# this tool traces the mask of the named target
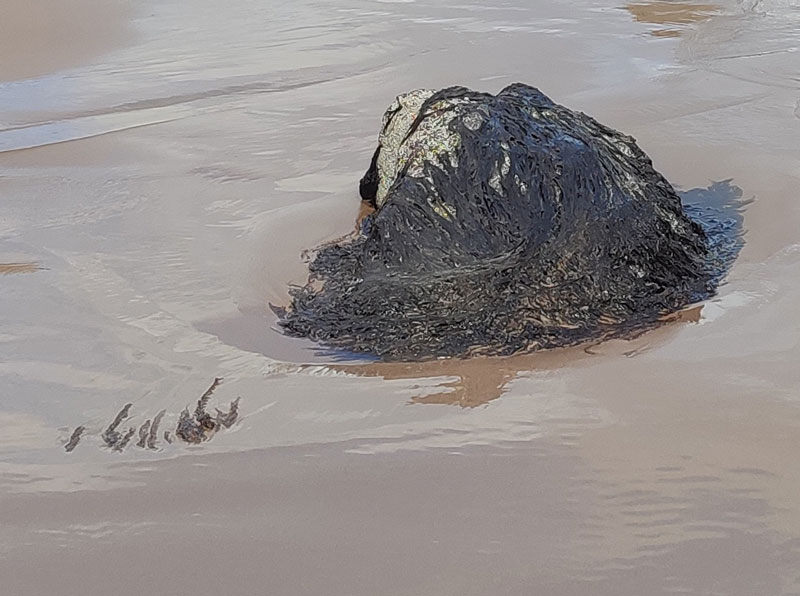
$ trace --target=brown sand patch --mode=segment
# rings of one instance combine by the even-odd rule
[[[24,273],[30,273],[38,271],[43,268],[37,263],[0,263],[0,275],[6,275]]]
[[[81,64],[94,57],[130,41],[131,33],[126,22],[131,5],[120,0],[60,0],[56,2],[32,2],[24,0],[4,0],[0,5],[0,57],[0,80],[11,80],[29,78]]]
[[[685,26],[704,21],[719,13],[718,7],[712,4],[674,1],[656,1],[654,2],[639,2],[627,4],[625,7],[637,22],[665,25],[672,25]],[[650,34],[657,37],[679,37],[682,32],[681,27],[670,27],[651,30]]]

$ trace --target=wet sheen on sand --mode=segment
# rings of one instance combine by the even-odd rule
[[[18,37],[12,65],[0,68],[0,439],[0,573],[3,595],[94,594],[476,595],[800,594],[800,371],[800,202],[800,80],[797,73],[800,14],[791,2],[501,2],[378,1],[296,2],[140,0],[111,15],[112,5],[71,0],[49,15],[81,38],[70,54],[45,32],[46,43]],[[685,196],[712,202],[740,192],[745,247],[717,297],[641,337],[511,358],[392,365],[361,360],[278,335],[269,304],[286,305],[288,285],[305,281],[304,250],[351,232],[358,214],[357,182],[370,160],[381,113],[398,92],[458,84],[493,92],[516,80],[536,85],[555,100],[634,136],[659,169]],[[239,423],[200,446],[161,442],[157,450],[104,451],[100,434],[124,404],[132,402],[130,424],[138,426],[165,408],[162,429],[174,428],[182,408],[193,405],[215,377],[225,378],[210,402],[211,411],[241,396]],[[5,10],[28,23],[39,11],[15,0]],[[76,426],[87,427],[73,452],[63,450]]]

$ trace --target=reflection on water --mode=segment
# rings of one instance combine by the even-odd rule
[[[684,26],[704,21],[719,13],[719,9],[716,5],[677,1],[655,1],[653,2],[636,2],[625,5],[625,9],[629,11],[635,20],[639,22],[663,25],[673,25]],[[662,27],[650,31],[651,35],[658,37],[680,37],[685,27]]]
[[[366,377],[378,377],[388,380],[407,379],[444,378],[438,386],[420,388],[420,393],[410,398],[413,403],[456,405],[467,408],[480,406],[498,398],[506,391],[508,384],[518,376],[521,371],[544,371],[555,370],[567,364],[574,364],[589,356],[583,349],[569,348],[534,354],[528,354],[504,358],[494,357],[481,357],[469,359],[450,359],[411,363],[376,362],[359,365],[331,366],[335,370]]]
[[[455,405],[465,408],[481,406],[501,397],[508,390],[510,383],[522,374],[551,372],[580,365],[591,357],[634,357],[668,341],[681,327],[675,323],[695,323],[701,320],[702,305],[698,305],[665,317],[657,328],[644,333],[637,333],[634,337],[596,342],[574,347],[549,350],[542,352],[505,357],[476,357],[468,359],[448,359],[411,363],[387,362],[374,362],[357,365],[329,365],[332,370],[360,376],[381,378],[387,380],[444,379],[434,387],[427,384],[420,388],[420,392],[411,398],[411,403],[424,404]]]

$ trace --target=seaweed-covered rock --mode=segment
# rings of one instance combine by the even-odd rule
[[[310,265],[310,283],[294,290],[281,324],[290,335],[309,337],[323,344],[396,361],[477,354],[506,354],[567,345],[593,338],[619,334],[654,324],[662,315],[709,296],[719,279],[703,228],[687,216],[673,187],[658,173],[634,139],[605,126],[586,115],[558,105],[532,86],[513,84],[495,96],[454,86],[437,92],[415,91],[399,97],[385,113],[378,148],[361,183],[361,195],[377,209],[364,221],[359,234],[319,249]]]

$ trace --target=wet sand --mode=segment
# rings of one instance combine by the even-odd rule
[[[60,0],[56,2],[27,2],[20,0],[5,0],[0,7],[0,57],[0,80],[31,78],[81,64],[130,42],[133,36],[129,23],[130,13],[130,4],[121,0]]]
[[[0,324],[0,574],[3,594],[312,594],[542,594],[631,596],[663,594],[800,594],[800,392],[800,202],[800,83],[795,62],[800,18],[790,3],[728,4],[576,2],[375,2],[348,0],[331,5],[236,0],[228,4],[139,1],[123,24],[135,37],[97,32],[104,49],[61,60],[57,49],[23,81],[8,73],[0,87],[0,264]],[[304,250],[350,232],[358,215],[357,182],[370,160],[381,114],[397,92],[458,83],[493,92],[518,79],[536,85],[554,98],[634,136],[672,183],[696,199],[727,188],[741,191],[746,243],[720,295],[674,321],[638,338],[512,358],[387,365],[329,352],[279,335],[269,303],[285,305],[288,285],[305,280]],[[225,378],[211,399],[211,409],[242,396],[240,422],[200,446],[160,442],[157,449],[105,450],[100,435],[124,403],[132,403],[130,424],[137,426],[166,408],[163,428],[171,428],[217,376]],[[63,449],[78,424],[87,429],[72,453]]]

